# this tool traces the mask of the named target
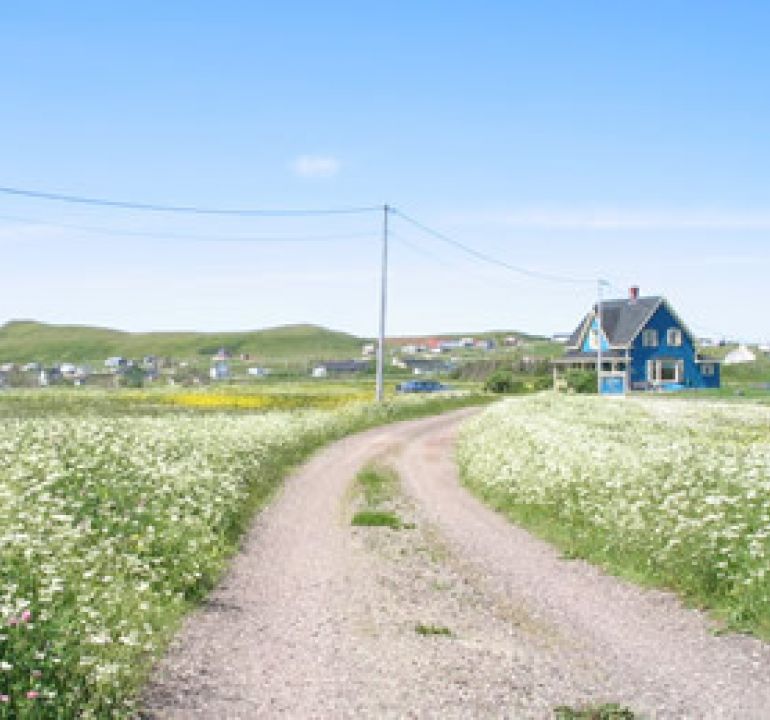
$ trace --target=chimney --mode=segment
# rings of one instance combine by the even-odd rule
[[[639,286],[631,286],[629,289],[629,302],[633,304],[638,300],[639,296]]]

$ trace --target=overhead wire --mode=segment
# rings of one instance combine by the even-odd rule
[[[340,240],[373,239],[373,233],[332,233],[321,235],[265,236],[217,236],[158,231],[127,230],[84,225],[34,220],[17,216],[0,214],[0,220],[5,220],[33,226],[43,226],[113,236],[139,237],[162,240],[166,239],[195,242],[248,243],[312,242],[327,242]]]
[[[93,206],[145,211],[184,214],[259,217],[299,217],[333,215],[344,215],[370,213],[383,210],[381,206],[372,206],[323,209],[269,209],[239,208],[210,208],[195,206],[173,205],[110,199],[56,193],[12,187],[0,186],[0,194],[35,199]]]
[[[594,284],[596,280],[546,273],[510,263],[475,249],[425,224],[396,208],[392,208],[391,213],[427,234],[445,243],[453,246],[483,262],[498,266],[521,275],[551,282],[581,285]]]

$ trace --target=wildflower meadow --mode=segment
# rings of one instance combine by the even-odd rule
[[[693,602],[713,608],[730,626],[770,635],[770,407],[674,399],[631,399],[617,401],[597,398],[548,394],[498,403],[467,423],[462,430],[458,455],[464,482],[476,493],[517,522],[559,545],[568,557],[584,557],[631,578],[672,588]]]
[[[123,416],[115,399],[106,398],[107,413],[99,414],[99,397],[74,402],[79,414],[61,410],[65,395],[54,395],[57,410],[45,414],[43,401],[36,401],[27,417],[0,416],[0,719],[133,717],[135,698],[153,663],[177,626],[182,615],[212,587],[254,511],[266,500],[288,468],[325,442],[359,429],[403,417],[425,414],[472,401],[468,398],[405,399],[381,405],[355,402],[330,410],[250,412],[182,412],[143,416],[140,407]]]

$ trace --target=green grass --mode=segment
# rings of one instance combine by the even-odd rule
[[[448,628],[444,626],[440,626],[429,624],[424,624],[420,623],[415,626],[415,632],[420,635],[425,636],[435,636],[452,637],[453,635],[452,631]]]
[[[378,465],[367,465],[357,474],[355,482],[356,489],[362,494],[365,508],[355,513],[351,521],[351,525],[366,527],[388,527],[392,529],[401,529],[406,527],[396,513],[380,507],[392,500],[396,492],[398,481],[397,475],[392,469]]]
[[[582,708],[573,708],[566,706],[560,706],[554,709],[554,717],[558,720],[632,720],[636,717],[631,710],[614,703]]]
[[[353,526],[378,527],[388,527],[392,529],[402,529],[402,524],[401,519],[393,512],[374,510],[365,510],[355,513],[351,522]]]
[[[397,478],[395,473],[392,469],[373,465],[368,465],[356,475],[356,482],[363,492],[364,500],[367,506],[375,507],[392,498],[397,482]]]
[[[21,363],[37,361],[45,363],[66,362],[92,363],[94,367],[102,367],[104,360],[111,356],[123,356],[137,359],[147,355],[185,360],[208,359],[221,347],[225,347],[234,354],[248,353],[255,362],[288,361],[358,357],[364,340],[355,336],[311,325],[294,325],[254,331],[221,333],[174,332],[130,333],[106,328],[71,325],[53,325],[31,321],[11,321],[0,328],[0,361]]]

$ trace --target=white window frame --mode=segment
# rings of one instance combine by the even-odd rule
[[[681,329],[677,327],[672,327],[667,329],[667,345],[674,347],[681,347],[683,341],[683,337]]]
[[[682,359],[668,358],[660,358],[656,359],[651,359],[647,361],[647,377],[648,381],[654,384],[670,383],[682,383],[684,380],[684,363]],[[672,379],[663,379],[663,365],[670,365],[673,364],[674,376]]]
[[[707,377],[714,377],[715,373],[715,368],[714,363],[702,363],[701,366],[701,372],[702,376]]]
[[[642,347],[658,347],[658,330],[653,328],[649,328],[642,331]]]

